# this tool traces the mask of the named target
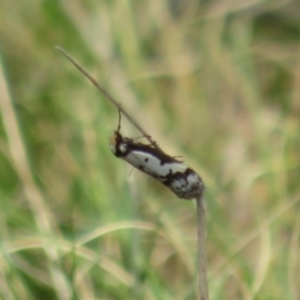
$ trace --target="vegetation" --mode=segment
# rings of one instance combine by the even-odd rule
[[[189,300],[196,299],[196,206],[194,202],[179,200],[165,187],[113,157],[108,145],[109,137],[118,124],[118,112],[54,47],[59,44],[81,63],[136,119],[167,153],[177,156],[182,155],[187,164],[200,173],[206,183],[208,268],[210,299],[255,300],[300,299],[300,293],[300,130],[300,1],[277,0],[269,1],[181,1],[169,0],[136,1],[130,0],[74,1],[9,1],[1,0],[0,5],[0,210],[1,216],[0,299],[29,299],[138,299]],[[139,135],[123,117],[122,133],[131,138]]]

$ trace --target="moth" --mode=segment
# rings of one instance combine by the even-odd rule
[[[152,144],[145,144],[138,142],[131,138],[123,137],[120,131],[120,124],[117,131],[114,132],[114,133],[110,139],[110,146],[111,150],[116,157],[121,158],[134,167],[154,178],[173,191],[179,198],[186,199],[192,199],[197,197],[201,197],[204,191],[204,185],[202,180],[197,173],[182,162],[164,152],[159,148]]]

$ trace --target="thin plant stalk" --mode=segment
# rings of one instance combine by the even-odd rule
[[[208,300],[209,298],[208,289],[207,276],[206,263],[207,259],[206,254],[206,219],[205,206],[205,202],[203,194],[196,198],[197,212],[197,226],[198,244],[197,249],[198,247],[198,300]]]

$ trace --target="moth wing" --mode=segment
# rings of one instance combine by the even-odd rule
[[[142,171],[162,182],[166,181],[168,178],[168,176],[172,174],[185,172],[187,167],[183,164],[181,162],[177,162],[163,163],[160,158],[153,155],[153,154],[142,151],[135,150],[129,153],[124,159],[130,164]]]

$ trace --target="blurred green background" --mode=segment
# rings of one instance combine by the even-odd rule
[[[164,299],[196,299],[196,218],[194,201],[181,201],[163,186],[117,159],[110,152],[108,140],[118,123],[118,112],[54,47],[59,44],[81,63],[135,118],[169,155],[180,156],[202,176],[206,184],[209,286],[211,299],[251,300],[300,299],[300,146],[299,127],[300,105],[300,1],[229,0],[201,1],[152,0],[148,1],[121,0],[83,1],[51,0],[12,1],[0,0],[0,214],[1,253],[0,266],[0,299]],[[125,136],[136,137],[140,134],[123,117],[122,132]]]

